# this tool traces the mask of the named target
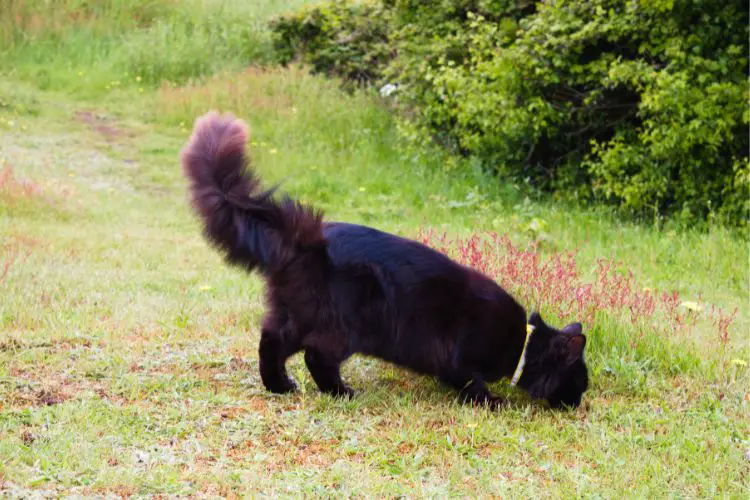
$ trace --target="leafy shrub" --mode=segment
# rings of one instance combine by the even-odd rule
[[[606,0],[579,1],[443,0],[427,4],[414,0],[385,0],[363,3],[335,2],[283,17],[273,23],[277,50],[284,63],[298,56],[315,70],[355,82],[396,83],[403,127],[414,139],[437,141],[462,156],[470,156],[491,170],[519,178],[560,197],[613,203],[631,213],[659,217],[669,214],[687,222],[709,219],[744,226],[750,207],[750,166],[748,159],[748,13],[745,4],[736,1]]]
[[[298,12],[277,18],[271,22],[274,39],[274,47],[282,64],[287,64],[301,54],[314,71],[340,77],[346,81],[361,84],[372,83],[380,78],[379,68],[383,67],[388,55],[387,36],[389,11],[378,3],[366,2],[359,4],[338,2],[310,8],[304,8]]]

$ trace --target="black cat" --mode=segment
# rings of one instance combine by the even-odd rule
[[[224,255],[229,263],[261,272],[267,281],[268,310],[264,319],[259,350],[261,376],[266,389],[280,394],[296,389],[285,368],[286,359],[303,349],[307,368],[321,391],[337,395],[354,394],[340,377],[340,364],[354,353],[368,354],[424,374],[433,375],[460,392],[461,400],[498,406],[502,401],[489,392],[485,383],[509,377],[534,397],[546,399],[552,407],[578,406],[589,381],[583,354],[586,340],[579,322],[558,330],[546,325],[538,313],[531,314],[527,325],[525,309],[494,281],[417,242],[358,225],[323,222],[321,214],[286,197],[276,201],[272,191],[261,191],[259,180],[247,168],[246,147],[247,129],[242,120],[212,112],[197,120],[192,137],[182,153],[183,170],[189,180],[193,207],[202,218],[205,235]]]

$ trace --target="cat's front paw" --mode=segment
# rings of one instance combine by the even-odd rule
[[[346,385],[340,385],[331,391],[331,394],[337,397],[343,397],[341,398],[351,399],[355,397],[356,393],[353,389]]]
[[[476,406],[483,406],[488,408],[491,410],[496,410],[500,408],[505,405],[506,401],[503,397],[486,395],[486,396],[475,398],[471,400],[471,403]]]
[[[489,398],[488,399],[487,403],[488,407],[492,410],[496,410],[499,409],[506,404],[506,400],[502,397],[498,396],[493,396]]]

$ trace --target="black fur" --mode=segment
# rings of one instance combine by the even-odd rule
[[[353,391],[340,379],[340,365],[354,353],[363,353],[436,377],[459,392],[462,400],[496,406],[502,401],[490,393],[485,383],[512,376],[521,355],[526,335],[526,314],[522,306],[491,279],[420,243],[363,226],[341,223],[323,223],[320,214],[287,198],[277,202],[269,191],[259,191],[259,182],[247,166],[245,151],[248,131],[242,122],[232,117],[210,113],[197,121],[192,138],[182,154],[183,169],[190,181],[194,208],[202,218],[206,235],[230,263],[262,272],[267,282],[268,309],[263,324],[259,349],[261,378],[267,389],[282,394],[296,387],[285,371],[285,360],[303,350],[306,365],[320,390],[335,395],[353,395]],[[536,328],[527,348],[526,366],[518,385],[537,398],[546,399],[552,407],[578,406],[589,381],[583,357],[585,338],[576,322],[559,331],[545,324],[536,312],[528,319]]]

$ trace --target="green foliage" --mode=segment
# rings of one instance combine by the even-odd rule
[[[298,54],[303,55],[305,62],[311,65],[314,71],[340,77],[349,82],[364,84],[377,80],[380,76],[378,70],[388,58],[387,36],[389,11],[378,3],[370,2],[351,4],[342,1],[316,7],[305,7],[298,12],[278,17],[271,22],[274,38],[274,45],[281,63],[287,64],[296,58]]]
[[[485,168],[521,179],[561,197],[612,203],[633,214],[658,218],[668,214],[689,224],[702,219],[744,226],[750,208],[748,154],[748,16],[745,4],[738,2],[689,2],[613,0],[534,2],[462,0],[425,3],[412,0],[385,0],[363,4],[338,1],[284,17],[273,24],[277,49],[285,62],[298,55],[317,71],[362,81],[352,67],[368,73],[367,81],[399,84],[398,97],[404,129],[414,139],[436,141],[457,154],[476,158]]]

